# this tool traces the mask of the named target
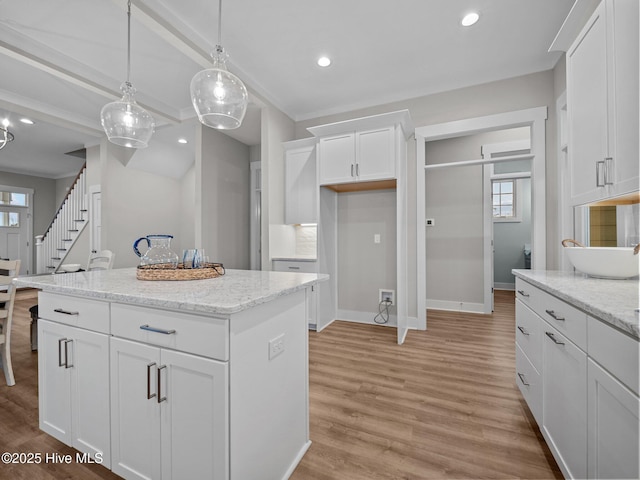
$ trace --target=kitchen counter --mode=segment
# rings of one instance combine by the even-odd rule
[[[227,270],[224,276],[203,280],[179,281],[145,281],[136,279],[136,268],[126,268],[101,271],[70,273],[62,275],[43,275],[17,278],[13,281],[20,287],[33,287],[44,291],[158,308],[222,315],[234,314],[292,293],[328,279],[328,275],[304,273],[291,273],[260,271]]]
[[[580,273],[573,273],[557,271],[531,270],[519,270],[512,271],[515,276],[571,304],[577,308],[623,331],[636,339],[640,339],[640,322],[638,310],[640,304],[639,279],[623,280],[612,280],[593,278]]]

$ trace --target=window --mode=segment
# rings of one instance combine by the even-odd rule
[[[23,206],[28,206],[27,202],[28,196],[26,193],[4,191],[0,191],[0,205]]]
[[[515,220],[516,214],[516,181],[512,179],[510,180],[497,180],[492,182],[492,196],[493,216],[494,220],[502,219],[507,220]]]
[[[9,227],[20,228],[20,214],[17,212],[0,212],[0,227]]]

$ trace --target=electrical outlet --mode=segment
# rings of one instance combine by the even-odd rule
[[[380,289],[379,292],[379,303],[382,302],[389,301],[391,305],[395,305],[395,290],[387,289]]]
[[[273,359],[285,351],[285,343],[284,338],[285,334],[284,333],[269,341],[269,360]]]

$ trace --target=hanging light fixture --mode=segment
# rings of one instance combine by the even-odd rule
[[[193,77],[190,86],[191,99],[201,124],[218,129],[234,129],[240,126],[245,115],[248,102],[248,95],[246,87],[238,77],[227,70],[226,63],[228,56],[221,45],[221,32],[222,0],[219,0],[218,25],[218,42],[212,55],[213,67],[199,72]]]
[[[2,127],[0,127],[0,150],[6,146],[10,142],[14,140],[14,135],[8,131],[9,121],[5,118],[2,123]]]
[[[131,10],[131,0],[129,0],[127,14],[128,18],[127,29],[127,78],[120,88],[123,95],[121,100],[106,104],[101,111],[101,123],[110,142],[122,146],[132,148],[144,148],[148,146],[149,140],[154,132],[155,124],[153,117],[143,108],[137,104],[134,98],[136,91],[130,81]]]

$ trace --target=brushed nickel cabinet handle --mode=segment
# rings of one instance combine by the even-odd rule
[[[167,398],[166,396],[162,397],[161,394],[161,371],[166,368],[166,364],[162,366],[158,367],[157,372],[157,403],[159,404],[166,400]]]
[[[614,184],[613,179],[612,168],[613,170],[613,158],[611,157],[606,157],[604,163],[604,185],[612,185]]]
[[[605,160],[601,160],[596,162],[596,187],[604,187],[606,181],[604,177],[604,170],[601,168],[605,166]]]
[[[520,330],[522,334],[526,335],[527,336],[531,335],[522,327],[521,326],[517,326],[518,330]]]
[[[354,174],[354,164],[351,164],[351,175],[353,178]]]
[[[518,375],[523,385],[527,386],[531,386],[530,385],[527,381],[526,383],[526,377],[522,374],[518,372]]]
[[[554,319],[558,321],[565,321],[565,318],[563,317],[558,316],[555,312],[556,311],[546,309],[545,312]]]
[[[75,315],[75,316],[79,315],[79,312],[77,311],[71,311],[65,310],[61,308],[57,308],[53,310],[55,311],[54,312],[67,315]]]
[[[289,266],[288,269],[293,270],[300,270],[300,267],[298,266]]]
[[[156,393],[151,394],[151,368],[157,364],[153,362],[147,365],[147,399],[150,399],[156,397]]]
[[[356,176],[360,177],[359,176],[359,164],[356,164]]]
[[[64,338],[62,338],[58,340],[58,353],[59,367],[61,367],[65,366],[65,362],[62,361],[62,343],[66,341],[68,339]]]
[[[524,297],[530,297],[529,293],[528,295],[524,290],[518,290],[517,292]]]
[[[560,345],[565,345],[565,343],[557,340],[552,332],[545,332],[545,333],[555,344]]]
[[[175,334],[177,330],[173,329],[169,330],[152,327],[148,325],[141,325],[139,328],[143,330],[150,331],[150,332],[159,333],[167,335]]]
[[[64,341],[64,345],[65,363],[64,365],[66,369],[73,367],[73,364],[69,364],[69,356],[68,345],[74,340],[68,339]]]

